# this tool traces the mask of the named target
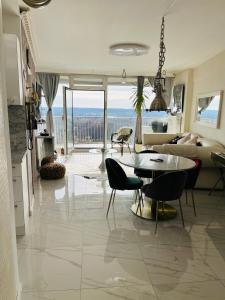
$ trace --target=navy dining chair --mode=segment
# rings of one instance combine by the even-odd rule
[[[194,195],[194,188],[196,184],[201,168],[202,164],[202,161],[199,159],[193,159],[193,160],[195,163],[195,167],[187,171],[187,178],[185,186],[186,202],[187,205],[188,203],[188,191],[190,191],[191,192],[192,202],[193,207],[195,216],[196,216],[196,209]]]
[[[144,185],[142,188],[143,193],[154,201],[156,202],[156,208],[155,215],[156,221],[155,234],[157,231],[158,221],[158,217],[159,203],[161,202],[163,206],[163,203],[169,201],[177,200],[179,201],[180,211],[183,227],[184,227],[184,221],[182,208],[180,199],[182,195],[185,185],[187,177],[187,173],[183,171],[178,171],[174,172],[166,173],[154,179],[152,183]]]
[[[107,158],[105,161],[109,184],[112,190],[109,202],[106,216],[108,216],[109,210],[112,202],[113,204],[115,199],[116,190],[132,190],[136,191],[136,198],[137,196],[138,200],[137,212],[139,208],[141,214],[141,202],[143,201],[141,189],[143,185],[143,181],[137,177],[128,177],[123,169],[115,160],[111,158]]]

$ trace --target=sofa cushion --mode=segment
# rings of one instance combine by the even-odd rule
[[[159,153],[175,155],[180,156],[191,158],[198,158],[198,153],[196,145],[175,144],[165,144],[163,145],[155,145],[151,148],[155,151],[159,152]]]
[[[144,133],[143,136],[143,145],[146,146],[159,145],[169,143],[169,141],[170,141],[177,136],[177,134],[163,133]]]
[[[218,150],[222,149],[223,152],[224,150],[224,146],[218,142],[214,140],[206,138],[201,137],[201,139],[199,136],[198,141],[199,142],[201,143],[203,147],[212,147],[210,148],[215,149],[215,152],[218,148]]]

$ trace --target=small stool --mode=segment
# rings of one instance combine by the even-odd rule
[[[64,177],[66,170],[65,166],[63,164],[52,162],[45,164],[41,166],[40,171],[40,175],[42,179],[50,180],[53,179],[59,179]]]

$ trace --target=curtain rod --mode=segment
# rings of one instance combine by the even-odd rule
[[[117,75],[101,74],[88,74],[72,73],[67,73],[51,72],[43,71],[45,72],[39,71],[35,73],[49,73],[56,74],[62,76],[84,76],[101,77],[108,77],[115,78],[119,78],[123,77],[121,75]],[[135,79],[139,76],[144,76],[145,78],[150,77],[155,77],[155,75],[136,75],[138,76],[130,75],[129,77],[129,75],[125,78]],[[170,73],[165,77],[171,78],[175,78],[175,74],[174,73]]]

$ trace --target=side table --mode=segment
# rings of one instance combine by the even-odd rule
[[[214,185],[209,193],[210,196],[214,190],[215,191],[216,188],[220,181],[223,183],[223,191],[225,188],[225,180],[224,176],[225,160],[225,153],[219,152],[212,152],[211,154],[211,158],[213,161],[216,167],[219,169],[220,175],[218,179]]]
[[[36,136],[35,140],[36,146],[36,153],[37,167],[39,171],[39,169],[41,165],[41,161],[44,157],[49,156],[54,156],[54,136],[42,136],[38,135],[40,136]]]

